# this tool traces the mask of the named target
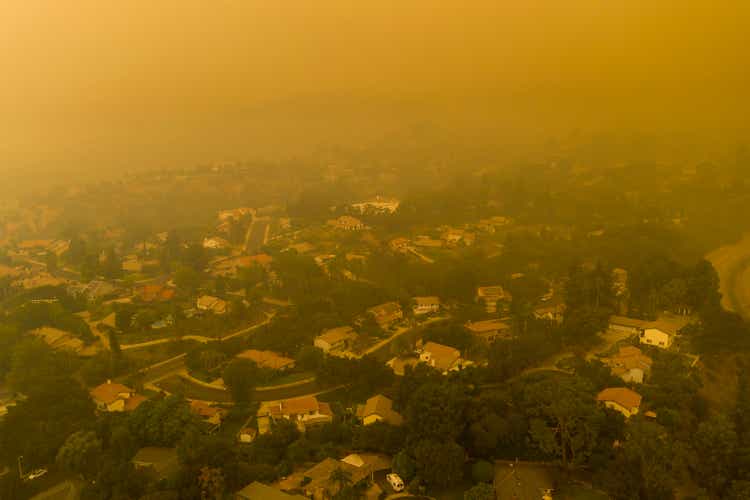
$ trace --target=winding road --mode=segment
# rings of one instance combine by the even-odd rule
[[[746,234],[740,241],[734,244],[722,246],[706,255],[706,259],[710,261],[718,273],[720,280],[720,289],[722,296],[722,304],[725,309],[736,312],[745,318],[750,320],[750,234]]]

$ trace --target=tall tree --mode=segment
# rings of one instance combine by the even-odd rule
[[[64,470],[71,473],[79,474],[86,478],[94,478],[98,470],[98,465],[102,449],[102,443],[93,431],[78,431],[69,436],[58,452],[56,458],[56,463]]]

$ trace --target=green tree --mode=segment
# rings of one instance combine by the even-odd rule
[[[195,293],[200,286],[203,280],[202,273],[198,270],[192,267],[182,265],[178,268],[174,275],[174,283],[180,288],[190,293]]]
[[[337,492],[341,492],[345,489],[352,484],[352,479],[351,474],[339,466],[330,473],[329,479],[330,482],[338,486]]]
[[[188,432],[198,424],[185,399],[176,395],[172,395],[160,400],[147,400],[136,408],[128,417],[129,430],[139,446],[163,446],[168,447],[173,446]]]
[[[735,455],[738,444],[738,438],[731,420],[723,415],[719,414],[700,424],[691,441],[699,459],[699,467],[694,476],[697,482],[714,494],[721,496],[732,480],[735,468]]]
[[[465,452],[463,448],[451,440],[420,440],[413,449],[418,476],[429,486],[442,488],[461,481],[463,477],[463,468],[465,456]]]
[[[530,422],[530,436],[533,443],[543,452],[560,459],[564,467],[585,463],[596,445],[598,432],[603,416],[597,407],[590,389],[579,378],[571,381],[555,380],[545,380],[525,387],[524,392],[525,404]]]
[[[673,498],[673,490],[678,483],[679,471],[682,466],[675,449],[675,445],[671,437],[664,428],[654,423],[638,419],[629,423],[626,439],[617,450],[613,459],[603,471],[599,481],[606,486],[609,493],[617,500]]]
[[[13,389],[19,392],[26,393],[45,384],[47,380],[71,375],[79,365],[79,361],[70,353],[63,351],[56,351],[52,349],[39,339],[31,338],[19,342],[14,346],[11,356],[10,370],[7,375],[7,380]]]
[[[443,383],[441,384],[428,384],[421,387],[414,393],[409,402],[406,413],[407,420],[411,436],[415,437],[441,439],[454,439],[461,434],[465,425],[465,411],[468,400],[464,387],[458,384]]]
[[[494,477],[494,467],[492,463],[483,460],[479,460],[473,464],[471,470],[472,478],[476,483],[483,482],[488,483],[492,481]]]
[[[224,496],[226,487],[225,483],[225,479],[221,469],[204,466],[200,470],[200,474],[198,478],[201,494],[201,500],[221,500]]]
[[[246,402],[250,401],[253,387],[258,376],[258,368],[256,364],[249,360],[245,359],[233,359],[225,368],[222,375],[225,384],[229,389],[235,402]]]
[[[414,477],[416,473],[416,463],[406,450],[402,450],[397,454],[396,454],[393,460],[393,471],[397,473],[406,483],[410,482]]]
[[[19,329],[13,325],[4,324],[0,326],[0,380],[3,380],[11,367],[13,348],[21,337]]]
[[[464,493],[464,500],[495,500],[495,490],[493,485],[483,482],[478,484],[477,484],[468,490]]]
[[[79,431],[70,435],[62,446],[58,451],[56,458],[56,464],[66,471],[72,473],[81,475],[86,478],[94,478],[98,469],[98,464],[102,450],[102,442],[97,438],[95,433],[90,431]]]
[[[88,428],[95,420],[95,406],[86,390],[70,377],[45,377],[40,383],[30,385],[24,391],[27,399],[10,408],[3,422],[0,434],[0,455],[7,463],[11,463],[20,455],[24,456],[26,464],[31,468],[52,462],[68,436],[74,432]]]

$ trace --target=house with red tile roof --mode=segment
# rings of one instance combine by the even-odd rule
[[[134,390],[128,387],[118,383],[114,383],[108,380],[107,382],[96,387],[90,390],[90,395],[100,411],[115,412],[120,412],[131,411],[135,409],[147,399],[144,396],[136,394]]]
[[[210,424],[216,425],[220,424],[226,412],[224,409],[210,405],[210,404],[204,401],[196,400],[190,401],[190,409],[192,413],[198,416],[206,422]]]
[[[639,412],[642,400],[642,396],[629,388],[621,387],[615,388],[607,388],[601,391],[597,396],[597,401],[603,403],[606,407],[611,408],[621,413],[627,418]]]
[[[259,434],[264,434],[270,431],[270,423],[283,419],[289,420],[295,423],[300,431],[303,432],[309,427],[332,422],[333,418],[333,414],[328,403],[319,402],[315,396],[304,396],[302,397],[262,403],[257,413],[257,417]]]

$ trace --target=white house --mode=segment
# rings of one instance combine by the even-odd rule
[[[435,296],[425,296],[421,297],[414,297],[413,313],[416,315],[420,315],[439,312],[440,306],[440,301],[439,297]]]
[[[345,351],[350,349],[358,337],[357,333],[349,326],[342,326],[324,331],[314,339],[314,346],[320,348],[324,353],[331,354],[340,351]]]
[[[666,349],[670,347],[672,342],[672,337],[668,334],[661,330],[656,328],[650,328],[643,331],[639,337],[640,343],[650,345],[661,348]]]

